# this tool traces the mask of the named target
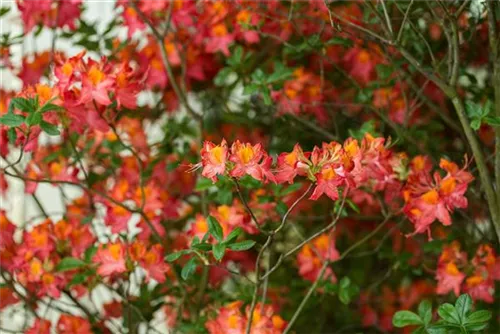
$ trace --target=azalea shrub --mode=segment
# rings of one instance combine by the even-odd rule
[[[1,331],[20,333],[410,333],[500,332],[500,3],[487,1],[374,1],[117,0],[109,17],[87,17],[88,7],[101,5],[81,0],[18,0],[0,9],[0,16],[22,26],[22,35],[7,31],[0,39],[0,66],[18,80],[18,91],[2,83],[0,103],[1,209],[0,213]],[[34,209],[19,218],[11,195],[21,188]],[[25,52],[24,44],[50,35],[50,49]],[[47,211],[47,203],[62,202],[60,212]],[[5,319],[21,315],[21,323],[5,323]]]

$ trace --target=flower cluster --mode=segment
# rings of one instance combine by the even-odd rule
[[[62,104],[66,108],[70,121],[70,128],[81,133],[87,127],[104,132],[108,131],[110,121],[114,119],[114,110],[122,108],[134,109],[137,105],[137,95],[140,91],[142,86],[142,74],[127,63],[115,63],[109,62],[104,57],[99,61],[95,61],[91,58],[85,59],[85,52],[69,58],[58,57],[54,71],[57,82],[56,86],[59,92]],[[112,103],[116,108],[111,108]]]
[[[237,179],[245,175],[249,175],[262,182],[293,183],[296,176],[304,176],[314,183],[315,187],[310,199],[317,200],[324,194],[334,201],[339,198],[339,186],[351,192],[354,200],[366,200],[372,197],[373,192],[384,191],[386,202],[392,207],[402,191],[405,202],[403,211],[415,226],[414,234],[427,232],[430,239],[430,225],[437,219],[445,225],[451,225],[450,210],[467,207],[467,200],[464,195],[468,185],[473,179],[472,175],[464,169],[459,169],[455,163],[442,159],[439,167],[448,173],[443,177],[436,171],[431,178],[432,165],[426,156],[417,156],[411,162],[409,172],[405,166],[406,154],[397,154],[386,146],[384,138],[376,138],[367,133],[359,144],[356,139],[349,138],[342,144],[334,141],[322,144],[321,148],[315,146],[312,151],[306,152],[297,143],[292,152],[279,153],[274,169],[273,160],[260,144],[254,145],[237,141],[232,144],[230,148],[224,139],[218,146],[211,142],[205,142],[201,151],[202,162],[198,166],[203,167],[202,175],[215,182],[218,175],[227,175]]]
[[[58,299],[63,289],[71,280],[72,274],[58,270],[57,266],[65,255],[70,256],[83,257],[85,252],[95,241],[95,237],[90,231],[88,225],[81,224],[79,220],[66,221],[62,220],[56,223],[48,219],[34,227],[29,231],[24,231],[21,244],[15,243],[13,236],[16,227],[2,214],[2,242],[0,246],[0,257],[4,268],[14,275],[17,280],[31,293],[39,297],[48,296]]]
[[[321,148],[315,147],[312,152],[304,152],[300,146],[296,145],[293,151],[289,153],[283,153],[279,155],[275,173],[271,171],[272,159],[260,144],[254,145],[247,143],[234,142],[229,150],[225,139],[220,145],[216,145],[210,142],[205,142],[201,152],[202,160],[201,164],[203,168],[202,175],[216,181],[216,176],[227,174],[232,177],[239,178],[245,175],[249,175],[256,179],[265,183],[270,181],[281,183],[287,182],[292,183],[296,175],[305,176],[318,184],[310,198],[316,200],[324,193],[335,201],[338,197],[338,187],[342,185],[353,186],[353,178],[350,173],[355,167],[354,159],[358,151],[357,141],[346,141],[344,147],[337,142],[323,143]]]
[[[468,203],[467,199],[464,195],[467,189],[468,184],[473,180],[473,176],[465,170],[466,166],[461,169],[454,163],[444,159],[441,159],[439,167],[447,173],[443,178],[437,171],[431,176],[432,164],[424,156],[417,156],[412,160],[410,172],[407,182],[403,191],[403,196],[405,201],[404,212],[415,226],[415,233],[422,233],[427,232],[430,239],[430,225],[437,219],[444,225],[451,225],[451,220],[450,213],[456,208],[466,208]]]
[[[54,0],[41,0],[37,1],[25,0],[16,0],[17,6],[21,14],[25,30],[27,32],[31,31],[33,27],[39,24],[45,26],[53,28],[58,27],[68,27],[73,30],[76,28],[76,22],[80,16],[83,0],[77,0],[62,1]]]
[[[205,325],[210,334],[223,334],[227,333],[234,334],[240,334],[245,333],[248,321],[250,310],[248,306],[243,313],[241,309],[243,304],[241,301],[236,301],[220,308],[217,313],[217,318],[207,321]],[[286,322],[278,315],[274,314],[273,306],[267,305],[262,305],[258,302],[253,312],[251,332],[253,334],[275,334],[282,333],[286,326]]]
[[[297,256],[297,263],[299,267],[299,274],[306,280],[313,282],[317,279],[319,275],[324,262],[327,261],[333,262],[339,258],[339,254],[335,246],[335,240],[333,235],[323,234],[312,240],[309,244],[304,245]],[[323,279],[330,279],[332,282],[336,282],[336,278],[331,268],[327,268],[323,277]]]
[[[146,272],[146,279],[149,280],[151,278],[160,283],[165,282],[170,268],[163,260],[165,255],[162,247],[158,244],[154,244],[148,247],[143,241],[136,241],[128,246],[121,242],[117,242],[109,244],[101,244],[98,249],[92,261],[98,265],[97,274],[106,277],[114,277],[139,266]]]
[[[481,300],[488,303],[494,303],[495,281],[500,281],[500,256],[497,256],[494,250],[490,245],[484,244],[479,246],[473,258],[469,262],[467,253],[461,250],[460,243],[456,241],[446,246],[445,246],[439,258],[436,274],[436,278],[438,282],[436,293],[442,295],[451,292],[458,296],[461,293],[468,293],[474,300]]]
[[[64,334],[88,334],[93,333],[92,327],[89,321],[82,317],[78,316],[74,316],[66,314],[62,314],[57,322],[55,326],[55,330],[59,333]],[[32,327],[28,329],[25,333],[28,334],[48,334],[52,333],[51,329],[53,324],[49,321],[41,318],[36,320]]]

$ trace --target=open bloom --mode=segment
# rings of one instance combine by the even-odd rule
[[[228,150],[226,141],[223,139],[220,145],[216,145],[211,142],[207,141],[204,142],[203,147],[201,151],[202,164],[203,168],[202,175],[205,177],[209,178],[214,182],[218,181],[216,175],[224,175],[226,168],[226,163],[228,156]]]
[[[452,291],[458,296],[460,292],[461,285],[466,276],[463,272],[460,271],[459,267],[463,267],[466,263],[467,259],[466,253],[460,251],[460,246],[456,241],[450,245],[444,248],[442,253],[439,259],[438,266],[436,273],[436,279],[438,280],[438,284],[436,292],[439,294],[446,294]]]
[[[57,333],[64,334],[89,334],[93,333],[91,326],[88,320],[78,316],[74,316],[65,314],[62,314],[59,319],[57,323]]]
[[[278,156],[277,163],[278,168],[276,175],[276,182],[281,183],[287,182],[291,184],[297,175],[304,175],[304,170],[307,166],[304,162],[306,158],[299,144],[296,144],[292,152],[288,153],[286,152],[282,153]]]
[[[444,178],[437,172],[435,172],[432,179],[424,170],[419,170],[411,174],[405,187],[403,194],[406,204],[404,208],[404,212],[415,226],[415,231],[413,234],[427,232],[430,239],[430,226],[436,219],[446,226],[451,224],[451,218],[450,213],[456,208],[466,208],[468,203],[467,199],[464,195],[467,189],[468,185],[473,179],[472,175],[464,169],[460,170],[457,165],[446,160],[442,159],[439,166],[448,173]],[[415,164],[412,166],[418,166],[421,164]]]
[[[301,250],[297,256],[297,260],[299,268],[299,273],[303,278],[312,282],[316,280],[321,271],[321,269],[325,261],[334,261],[339,258],[339,254],[335,246],[335,241],[333,237],[328,234],[322,234],[311,242],[303,246]],[[323,277],[323,279],[329,279],[335,282],[336,278],[331,268],[327,268]]]
[[[101,245],[97,251],[93,259],[93,262],[98,264],[97,273],[102,276],[111,276],[116,274],[120,274],[126,271],[125,253],[125,249],[123,244],[119,243],[111,243],[113,244]]]
[[[249,320],[250,307],[248,306],[244,314],[241,309],[243,303],[240,301],[236,301],[220,308],[216,318],[208,321],[204,324],[210,334],[242,334],[246,332],[246,327]],[[282,333],[286,326],[286,322],[278,315],[275,315],[272,305],[261,305],[258,302],[253,313],[251,331],[252,334],[275,334]]]
[[[80,101],[82,103],[91,102],[93,98],[98,103],[106,106],[112,104],[109,95],[115,83],[113,79],[110,75],[111,68],[104,58],[100,64],[90,59],[88,62],[88,71],[84,72],[82,78],[82,91]]]
[[[238,139],[231,147],[230,161],[236,163],[233,169],[230,173],[231,176],[236,177],[241,177],[247,174],[260,181],[268,182],[276,180],[270,170],[272,159],[263,149],[261,144],[253,145],[249,143],[241,143]]]
[[[47,320],[39,318],[37,318],[34,323],[32,327],[30,327],[26,332],[25,330],[25,334],[50,334],[51,332],[51,322]]]
[[[138,241],[130,246],[131,259],[138,262],[138,263],[146,272],[148,282],[150,278],[155,280],[160,283],[165,282],[167,273],[170,269],[169,265],[163,261],[165,253],[164,255],[163,247],[159,244],[153,245],[148,251],[145,243],[140,241]]]

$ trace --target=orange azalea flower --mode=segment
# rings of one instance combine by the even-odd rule
[[[241,143],[238,139],[231,147],[230,161],[236,163],[233,169],[230,173],[231,176],[236,177],[241,177],[247,174],[260,181],[268,182],[269,181],[275,181],[274,175],[272,174],[270,170],[272,159],[263,149],[261,144],[253,145],[249,143]]]
[[[244,314],[241,310],[243,302],[239,301],[235,301],[220,308],[216,318],[205,323],[205,326],[210,334],[242,334],[246,332],[246,327],[249,320],[249,306]],[[273,306],[269,305],[261,305],[258,303],[255,308],[252,318],[251,334],[277,334],[282,332],[286,326],[286,322],[279,316],[274,314]]]
[[[202,175],[205,177],[209,178],[214,182],[218,181],[216,175],[224,175],[226,167],[226,163],[228,156],[228,150],[226,141],[223,139],[220,145],[216,145],[210,142],[206,141],[204,142],[203,147],[201,151],[202,164],[203,168]]]
[[[411,221],[415,226],[415,231],[411,235],[418,233],[423,233],[427,232],[430,239],[430,226],[436,219],[446,226],[451,224],[451,219],[450,212],[457,208],[466,208],[468,204],[467,199],[464,195],[467,189],[468,185],[473,179],[472,175],[468,172],[464,168],[460,170],[457,165],[446,160],[442,159],[439,166],[446,171],[447,175],[443,178],[436,172],[432,178],[427,174],[429,171],[420,160],[415,161],[413,165],[416,172],[414,176],[410,176],[403,192],[406,203],[404,211]]]
[[[102,276],[110,276],[123,273],[127,271],[125,260],[125,246],[121,243],[112,243],[105,245],[100,245],[93,259],[93,262],[98,264],[97,273]]]
[[[50,61],[50,54],[49,50],[39,54],[34,54],[31,61],[27,58],[23,58],[22,69],[17,76],[23,81],[24,86],[32,85],[37,84],[44,73],[47,69]]]
[[[297,257],[299,269],[299,274],[305,279],[311,281],[315,281],[319,274],[323,265],[324,261],[334,261],[339,258],[339,254],[335,246],[335,241],[333,237],[328,234],[322,234],[309,243],[303,246]],[[331,268],[328,268],[323,276],[323,279],[330,279],[335,282],[336,278]]]
[[[37,318],[34,323],[33,326],[28,329],[25,333],[26,334],[50,334],[51,332],[51,322],[47,320],[39,318]]]
[[[0,287],[0,310],[1,310],[10,305],[15,304],[20,301],[19,300],[11,289],[7,287]]]
[[[91,325],[88,320],[78,316],[74,316],[65,314],[62,314],[59,319],[57,323],[56,330],[57,328],[57,333],[62,334],[89,334],[93,333]]]

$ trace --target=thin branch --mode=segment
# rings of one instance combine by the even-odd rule
[[[253,211],[250,207],[246,199],[245,199],[241,190],[241,188],[237,179],[233,178],[233,180],[235,183],[237,192],[241,201],[246,209],[250,215],[257,229],[262,233],[269,236],[269,232],[266,231],[262,229],[260,224]]]
[[[385,2],[384,0],[380,0],[386,21],[387,27],[389,31],[391,40],[393,38],[393,34],[394,34],[391,21],[389,17],[389,15],[386,7]]]
[[[405,14],[404,12],[404,17],[397,36],[396,40],[396,44],[400,44],[399,43],[401,39],[404,28],[405,25],[412,6],[414,1],[415,0],[411,0],[407,8]],[[398,8],[399,10],[399,7]]]
[[[270,233],[264,244],[258,254],[256,261],[255,270],[256,280],[250,309],[249,318],[246,329],[246,334],[250,334],[252,325],[253,315],[257,302],[258,294],[260,283],[263,279],[259,279],[260,271],[260,261],[266,249],[273,243],[274,237],[283,227],[289,215],[293,210],[299,203],[309,192],[314,184],[311,184],[307,189],[290,207],[284,215],[280,224],[275,230]]]
[[[129,3],[134,9],[143,22],[150,28],[154,36],[157,41],[158,46],[160,50],[161,58],[171,85],[175,93],[181,102],[185,107],[188,113],[197,121],[201,121],[202,117],[193,110],[188,101],[185,93],[181,90],[176,81],[168,56],[164,42],[163,37],[157,30],[154,25],[138,7],[136,3],[132,0],[130,0]]]
[[[319,283],[322,279],[325,272],[328,267],[330,261],[326,260],[325,261],[316,279],[301,302],[297,309],[293,315],[287,326],[283,332],[283,334],[285,334],[289,332],[311,296],[316,289]]]

